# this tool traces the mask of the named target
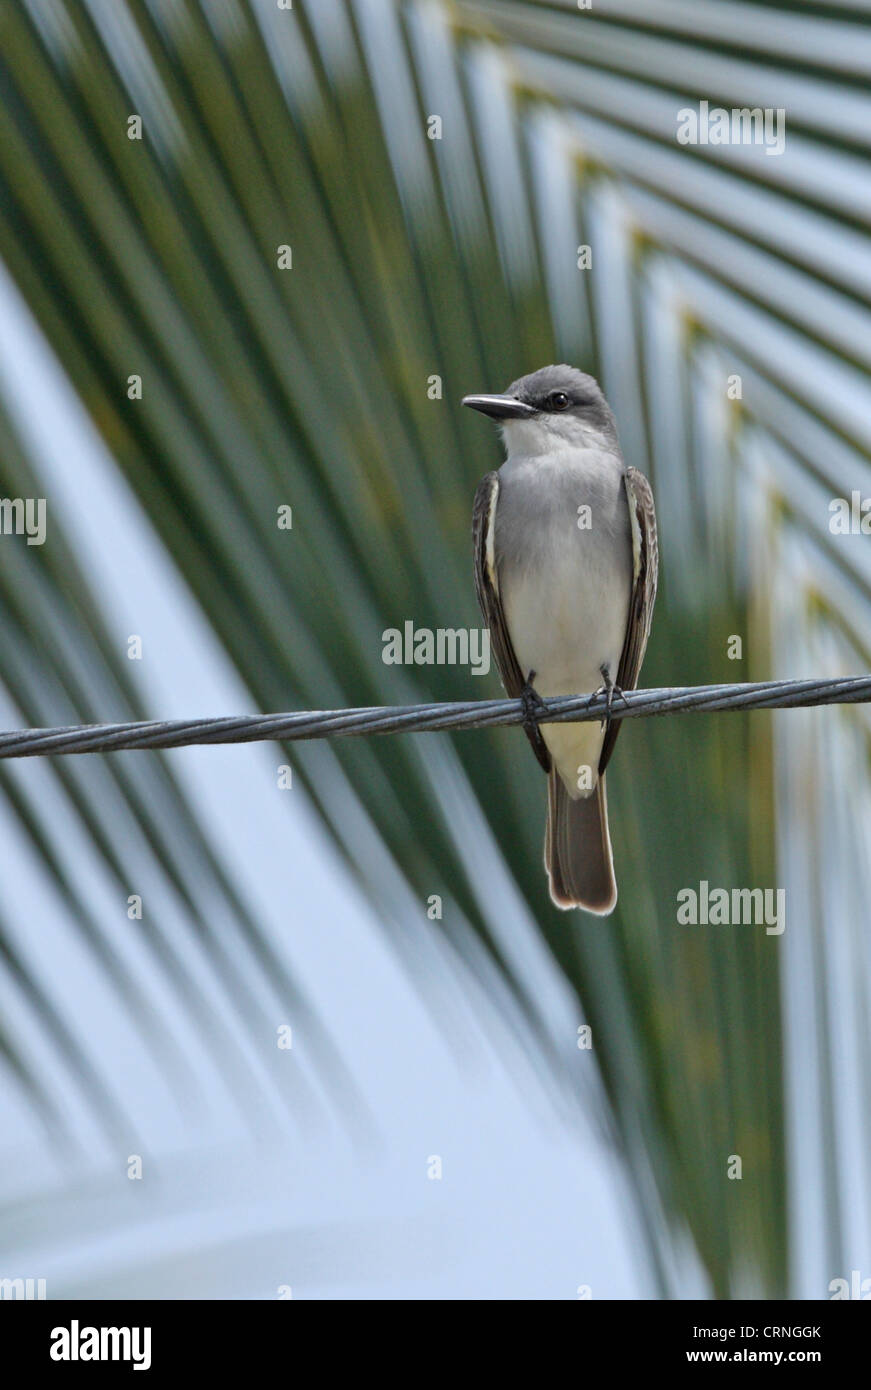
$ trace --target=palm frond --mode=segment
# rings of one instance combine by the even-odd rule
[[[830,535],[825,496],[863,486],[869,465],[867,166],[867,31],[861,23],[781,6],[600,0],[589,14],[568,3],[323,0],[286,11],[256,1],[39,5],[9,0],[0,19],[0,252],[139,502],[261,708],[335,706],[468,696],[465,671],[383,665],[383,629],[476,625],[467,528],[473,487],[499,452],[456,407],[465,390],[494,389],[544,361],[571,359],[599,375],[616,410],[626,455],[655,482],[665,573],[645,678],[655,684],[842,672],[868,663],[870,609],[864,555]],[[544,1038],[552,1029],[517,947],[530,913],[593,1028],[596,1058],[643,1207],[669,1214],[671,1247],[651,1220],[664,1272],[690,1231],[717,1296],[823,1290],[851,1245],[836,1179],[867,1149],[866,1121],[835,1079],[842,1052],[867,1093],[867,1055],[845,1038],[832,1005],[848,979],[857,1037],[867,1033],[868,966],[860,936],[845,929],[864,859],[867,715],[854,711],[651,722],[622,736],[613,794],[622,904],[612,925],[565,919],[543,902],[537,770],[511,731],[295,749],[292,761],[414,971],[402,924],[404,896],[443,895],[458,954],[499,968],[515,1006]],[[47,688],[70,719],[115,715],[135,704],[99,633],[98,607],[84,594],[58,608],[57,552],[28,562],[49,605],[39,629],[81,627],[101,683],[79,691],[58,650],[27,646],[16,567],[3,567],[1,596],[34,678],[3,653],[2,678],[25,719],[45,717]],[[135,774],[118,758],[105,769],[201,932],[185,865],[216,871],[160,760]],[[676,893],[703,880],[730,886],[786,885],[788,932],[677,925]],[[677,146],[676,113],[700,102],[786,108],[788,148],[779,159],[748,146]],[[115,840],[93,807],[89,773],[65,787],[116,880],[123,878]],[[263,942],[225,879],[220,888],[260,970],[271,970]],[[817,1142],[825,1192],[807,1218],[805,1153]],[[836,822],[844,896],[830,893],[826,856]],[[377,863],[360,854],[360,807],[384,848]],[[480,843],[489,844],[500,893],[480,875]],[[20,788],[16,807],[36,843],[39,823]],[[577,270],[578,245],[592,245],[593,271]],[[144,139],[127,139],[129,115],[142,115]],[[292,532],[276,527],[280,506],[293,506]],[[208,955],[220,967],[222,935],[211,933]],[[127,399],[129,376],[142,377],[142,400]],[[741,1182],[726,1177],[734,1154],[744,1159]],[[731,375],[742,378],[741,401],[726,398]],[[729,659],[731,636],[743,638],[743,660]],[[857,815],[833,819],[846,794]]]

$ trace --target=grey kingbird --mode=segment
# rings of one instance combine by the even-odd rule
[[[549,776],[545,860],[552,900],[561,908],[580,907],[603,916],[613,911],[617,897],[608,822],[604,774],[619,731],[619,721],[538,724],[536,714],[541,697],[605,691],[610,698],[636,686],[648,638],[657,583],[658,553],[654,503],[648,480],[622,458],[614,417],[596,380],[571,366],[548,366],[513,382],[503,395],[467,395],[462,403],[490,416],[500,424],[508,456],[500,469],[484,476],[475,495],[473,522],[477,594],[502,680],[509,697],[523,698],[527,716],[523,723],[537,758]]]

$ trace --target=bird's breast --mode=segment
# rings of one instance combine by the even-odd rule
[[[622,461],[615,454],[583,451],[567,457],[506,464],[502,471],[495,525],[495,550],[500,591],[509,632],[522,673],[535,672],[535,688],[543,695],[569,694],[596,689],[603,683],[600,668],[605,664],[616,681],[626,631],[632,580],[632,543]],[[597,764],[602,737],[599,724],[543,726],[542,733],[566,781],[574,779],[578,763]]]

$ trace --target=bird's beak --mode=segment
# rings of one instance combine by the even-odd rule
[[[525,417],[536,413],[534,408],[514,397],[506,395],[485,395],[470,395],[463,398],[462,404],[481,412],[495,419],[509,419]]]

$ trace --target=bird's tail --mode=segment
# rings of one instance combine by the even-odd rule
[[[595,792],[585,799],[571,799],[556,769],[552,768],[549,775],[548,792],[548,810],[544,854],[552,901],[563,910],[578,907],[599,915],[611,914],[616,904],[617,894],[608,823],[605,775],[599,777]]]

